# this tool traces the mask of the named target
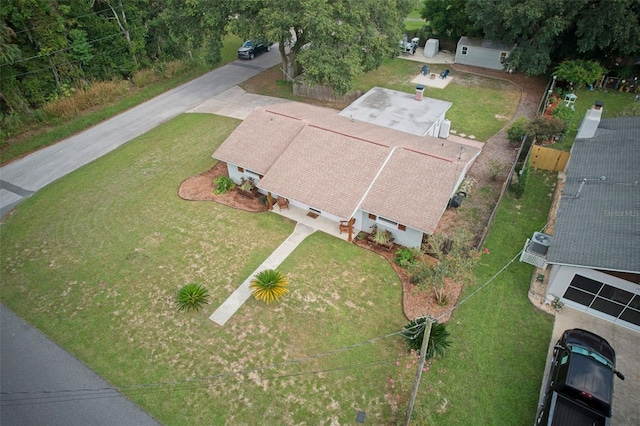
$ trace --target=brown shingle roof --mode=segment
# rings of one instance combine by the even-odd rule
[[[359,208],[397,222],[429,233],[433,232],[447,204],[459,175],[467,162],[478,154],[479,149],[467,146],[463,151],[460,144],[437,138],[416,136],[339,116],[336,110],[293,102],[255,110],[214,153],[213,157],[264,174],[258,185],[265,190],[346,219]]]
[[[404,148],[398,147],[393,153],[361,205],[362,209],[398,223],[410,226],[428,233],[433,233],[445,209],[464,164],[441,159]]]
[[[292,139],[308,124],[300,120],[271,113],[261,109],[257,109],[245,119],[212,155],[216,159],[241,166],[264,175],[278,158],[287,148]]]

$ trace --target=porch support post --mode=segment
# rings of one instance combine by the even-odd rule
[[[348,223],[348,241],[352,243],[353,226],[355,222],[355,218],[351,217]]]
[[[271,210],[273,209],[273,205],[271,192],[268,192],[267,195],[268,209]]]

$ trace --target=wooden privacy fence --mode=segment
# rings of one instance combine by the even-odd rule
[[[563,171],[565,168],[570,156],[569,152],[549,148],[542,146],[535,145],[532,147],[531,158],[531,166],[537,169],[540,169],[552,171]]]

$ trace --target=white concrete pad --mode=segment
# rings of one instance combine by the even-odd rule
[[[424,85],[428,87],[435,88],[444,89],[455,78],[450,75],[446,78],[441,78],[439,73],[430,73],[426,75],[420,74],[418,76],[411,80],[412,83]]]

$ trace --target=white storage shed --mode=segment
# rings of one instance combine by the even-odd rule
[[[485,39],[475,39],[462,36],[457,45],[455,59],[455,63],[493,69],[500,70],[504,69],[504,61],[515,48],[516,44],[507,45],[489,40]]]

